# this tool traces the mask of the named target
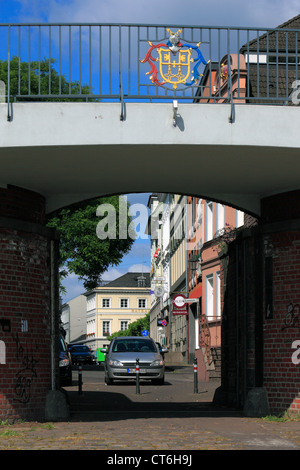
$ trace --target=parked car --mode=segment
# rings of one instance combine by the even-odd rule
[[[124,380],[135,379],[136,375],[136,359],[139,359],[139,369],[140,379],[147,379],[151,380],[155,383],[164,384],[165,363],[157,345],[151,338],[130,336],[132,337],[121,336],[113,338],[108,350],[104,349],[100,351],[106,354],[104,366],[105,372],[105,381],[108,385],[112,384],[114,380]],[[167,349],[162,349],[163,354],[167,352]]]
[[[59,340],[59,361],[60,381],[62,386],[71,386],[72,384],[72,363],[71,356],[68,350],[67,345],[62,335],[60,335]]]
[[[88,346],[82,344],[76,345],[71,344],[70,346],[69,344],[69,349],[71,356],[73,365],[74,364],[92,364],[94,360],[94,357],[92,352]]]

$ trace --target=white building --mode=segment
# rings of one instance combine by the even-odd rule
[[[85,340],[87,331],[86,314],[87,306],[86,299],[86,295],[80,295],[74,298],[62,305],[62,313],[61,318],[62,326],[66,333],[65,339],[67,343],[81,342]]]

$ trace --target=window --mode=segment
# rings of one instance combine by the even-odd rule
[[[103,321],[102,324],[102,335],[105,336],[109,336],[110,334],[110,321]]]
[[[209,321],[213,320],[214,316],[214,285],[213,274],[206,277],[206,316]]]
[[[96,325],[95,320],[91,320],[87,322],[87,336],[95,336],[95,329]]]
[[[144,276],[140,276],[139,278],[138,276],[138,287],[145,287],[146,283],[146,278]]]
[[[121,298],[120,301],[120,307],[123,308],[128,308],[129,306],[129,299],[125,298]]]
[[[127,320],[121,320],[120,323],[120,330],[123,331],[128,329],[129,321]]]
[[[244,223],[244,212],[237,210],[236,213],[236,227],[239,227],[243,225]]]
[[[95,294],[94,294],[87,296],[87,311],[89,311],[95,309],[96,305],[96,298]]]
[[[146,308],[146,299],[144,299],[140,298],[142,299],[138,299],[138,308]]]
[[[102,308],[108,308],[110,307],[110,303],[111,299],[109,298],[102,298]]]
[[[221,318],[221,287],[220,272],[217,272],[216,275],[216,291],[217,289],[216,296],[217,294],[216,303],[216,316],[217,320]]]
[[[225,226],[225,206],[222,204],[217,204],[217,222],[216,231],[223,229]]]
[[[206,205],[206,241],[208,241],[212,239],[213,237],[213,202],[207,202]]]

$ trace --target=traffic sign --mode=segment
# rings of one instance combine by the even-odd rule
[[[186,304],[186,297],[182,294],[177,294],[172,300],[173,305],[173,309],[172,311],[173,315],[186,315],[188,314]]]
[[[180,294],[177,294],[172,300],[173,305],[177,308],[183,308],[185,306],[186,298],[184,295]]]
[[[161,326],[166,326],[167,324],[167,322],[164,318],[161,323],[163,325]]]
[[[143,336],[149,336],[149,331],[147,330],[143,330],[142,333]]]

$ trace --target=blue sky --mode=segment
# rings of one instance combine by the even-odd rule
[[[281,24],[300,13],[299,0],[253,0],[249,2],[243,2],[239,0],[193,0],[165,2],[158,0],[29,0],[0,0],[0,23],[52,23],[56,22],[69,23],[126,23],[149,24],[169,24],[215,26],[226,26],[275,27]],[[149,270],[150,259],[149,240],[139,239],[134,245],[131,253],[124,257],[123,261],[117,268],[112,268],[103,278],[112,279],[131,270],[139,269]],[[84,292],[81,284],[75,276],[71,276],[64,282],[68,292],[62,301],[66,301]],[[127,198],[132,204],[137,203],[147,204],[149,194],[143,195],[131,195]]]

